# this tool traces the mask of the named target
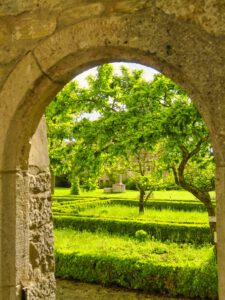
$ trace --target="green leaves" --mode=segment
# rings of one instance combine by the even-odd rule
[[[98,67],[96,75],[88,76],[88,88],[82,88],[74,81],[68,83],[52,102],[46,113],[50,151],[50,156],[52,167],[56,174],[67,174],[71,177],[76,176],[82,177],[81,183],[91,181],[96,182],[97,177],[105,172],[104,166],[113,173],[115,168],[115,161],[123,161],[124,166],[129,166],[130,171],[135,173],[135,181],[147,190],[149,186],[157,188],[158,175],[153,174],[157,168],[162,172],[163,168],[167,169],[173,166],[178,167],[183,157],[182,148],[191,153],[201,140],[201,145],[199,152],[193,155],[186,166],[190,171],[184,172],[187,180],[207,189],[199,180],[194,179],[194,174],[199,178],[204,176],[197,174],[203,174],[209,165],[214,165],[209,142],[206,138],[208,134],[205,124],[195,107],[183,90],[168,78],[160,74],[155,76],[152,82],[145,81],[142,76],[142,71],[138,70],[131,72],[122,65],[120,72],[115,72],[112,65],[108,64]],[[86,118],[86,113],[94,114],[98,117],[94,121]],[[150,167],[153,163],[149,157],[154,154],[154,168]],[[205,183],[213,182],[208,175]],[[148,154],[145,158],[140,156],[141,152]]]

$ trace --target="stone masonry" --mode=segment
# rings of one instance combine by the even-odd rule
[[[51,207],[51,180],[50,175],[47,142],[47,135],[45,123],[45,119],[43,117],[31,142],[31,148],[29,160],[28,183],[29,181],[29,278],[28,285],[24,286],[28,299],[36,300],[41,299],[54,299],[55,291],[54,266],[53,247],[53,229]]]
[[[48,161],[40,147],[33,147],[36,129],[47,106],[61,88],[76,75],[92,66],[111,61],[128,61],[137,62],[153,67],[180,84],[194,101],[207,124],[214,150],[217,167],[217,179],[216,183],[217,207],[219,299],[225,300],[225,143],[225,27],[225,7],[224,0],[94,0],[2,0],[0,4],[0,162],[0,300],[10,300],[19,299],[27,293],[27,299],[54,299],[53,246]]]

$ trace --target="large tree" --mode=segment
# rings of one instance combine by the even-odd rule
[[[88,77],[88,87],[80,89],[74,82],[74,87],[63,90],[60,99],[67,98],[72,93],[73,105],[70,111],[70,125],[69,136],[66,143],[64,138],[61,143],[70,145],[66,158],[73,157],[70,161],[72,175],[80,177],[81,182],[88,181],[95,181],[102,171],[104,164],[110,165],[112,161],[118,157],[123,157],[124,163],[139,167],[134,172],[138,172],[136,179],[140,194],[140,213],[145,209],[143,204],[148,196],[145,189],[151,189],[156,181],[155,178],[151,178],[153,173],[148,170],[150,163],[146,158],[150,158],[158,144],[161,148],[156,159],[164,153],[162,160],[166,167],[172,169],[176,183],[196,196],[206,207],[209,215],[213,216],[215,212],[209,193],[213,186],[214,173],[205,170],[213,169],[214,165],[206,127],[197,110],[182,89],[169,79],[162,75],[157,75],[151,83],[143,79],[141,70],[130,73],[125,67],[121,67],[121,74],[116,73],[111,65],[98,66],[97,75]],[[87,117],[85,113],[98,115],[94,121]],[[210,224],[212,235],[215,228]],[[140,163],[144,163],[144,167]]]
[[[199,113],[194,105],[187,96],[181,92],[181,95],[171,101],[165,102],[166,106],[163,112],[163,148],[161,160],[163,161],[167,168],[172,170],[176,184],[191,193],[203,203],[208,213],[209,219],[215,216],[215,207],[210,196],[210,191],[214,190],[215,186],[215,164],[211,146],[209,140],[209,135],[205,124]],[[210,224],[212,242],[214,239],[214,233],[216,230],[216,225],[213,220]]]
[[[153,167],[151,171],[149,166],[153,165],[151,152],[159,140],[160,126],[159,122],[161,105],[158,99],[157,93],[151,84],[143,79],[141,71],[135,71],[131,73],[123,66],[120,74],[115,73],[111,65],[104,65],[98,68],[97,76],[88,77],[89,87],[82,97],[84,109],[88,112],[98,112],[99,118],[94,121],[88,120],[87,118],[79,119],[74,127],[74,133],[75,139],[82,141],[75,157],[75,163],[80,162],[77,166],[77,173],[85,173],[98,176],[103,164],[109,165],[118,157],[123,157],[124,164],[128,166],[135,175],[134,177],[138,189],[140,193],[139,202],[139,209],[140,213],[144,212],[144,203],[150,195],[146,190],[153,190],[153,181],[157,187],[153,180]]]

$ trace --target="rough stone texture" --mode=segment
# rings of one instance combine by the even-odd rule
[[[40,210],[49,203],[45,182],[48,170],[38,165],[28,173],[28,162],[30,147],[30,140],[37,127],[45,108],[58,91],[76,74],[97,64],[109,61],[132,61],[152,66],[173,79],[185,89],[196,104],[204,118],[210,132],[218,169],[217,193],[218,209],[218,237],[219,287],[220,299],[225,300],[225,258],[221,249],[225,249],[224,206],[225,185],[223,179],[225,175],[225,94],[224,84],[225,64],[225,7],[224,0],[203,0],[199,1],[189,0],[75,0],[54,1],[48,0],[4,0],[0,5],[0,187],[0,227],[1,231],[0,242],[0,291],[0,299],[13,299],[20,294],[22,285],[32,286],[34,279],[43,277],[43,283],[40,279],[39,299],[46,299],[44,281],[50,276],[44,270],[50,267],[51,263],[45,263],[40,248],[45,237],[45,230],[39,232],[37,244],[31,246],[32,260],[31,277],[28,277],[27,268],[29,257],[29,240],[33,235],[29,229],[29,198],[36,197],[34,203],[40,203]],[[28,182],[34,177],[34,189],[29,197]],[[43,222],[36,208],[37,222]],[[38,282],[33,290],[38,290]],[[36,267],[39,263],[45,267]],[[37,188],[38,194],[33,194]],[[36,222],[36,218],[30,215]]]
[[[30,167],[29,172],[29,186],[30,190],[29,215],[29,280],[30,284],[28,286],[28,299],[54,299],[55,286],[54,273],[53,241],[53,229],[51,209],[51,196],[50,177],[50,173],[48,169],[41,169],[37,167]]]
[[[31,148],[29,158],[29,170],[28,174],[29,178],[29,272],[28,270],[29,282],[27,286],[26,285],[28,299],[36,300],[41,299],[55,299],[54,261],[53,252],[53,228],[51,208],[51,183],[50,172],[48,167],[49,163],[45,120],[43,117],[31,141]]]

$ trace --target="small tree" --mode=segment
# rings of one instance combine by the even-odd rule
[[[144,207],[146,203],[151,196],[153,192],[158,189],[160,180],[159,174],[157,171],[156,161],[158,155],[157,150],[150,152],[142,149],[135,155],[128,158],[129,174],[135,183],[138,191],[139,191],[139,214],[144,214]]]
[[[71,181],[71,194],[74,195],[79,195],[80,193],[80,188],[79,179],[76,175]]]

